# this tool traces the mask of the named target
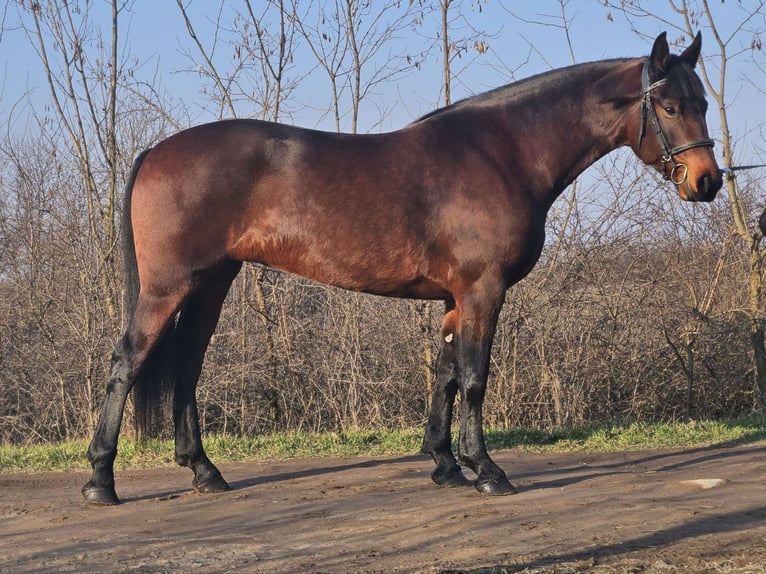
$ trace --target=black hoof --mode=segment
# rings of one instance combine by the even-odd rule
[[[516,490],[505,476],[494,476],[485,478],[480,477],[475,481],[474,486],[479,493],[488,495],[501,496],[515,494]]]
[[[459,467],[455,467],[455,468],[445,472],[437,468],[431,475],[432,480],[438,485],[453,488],[471,486],[472,483],[465,477]]]
[[[219,473],[204,480],[199,481],[195,478],[192,483],[195,492],[202,493],[209,493],[224,492],[230,490],[230,486]]]
[[[120,501],[116,494],[114,487],[102,487],[94,485],[90,482],[83,486],[81,491],[84,499],[88,504],[102,506],[110,506],[120,504]]]

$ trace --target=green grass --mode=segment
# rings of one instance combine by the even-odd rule
[[[489,450],[517,449],[531,451],[569,451],[600,452],[702,446],[717,444],[741,444],[766,441],[766,416],[762,415],[727,421],[693,421],[685,423],[636,423],[567,428],[547,431],[527,428],[517,428],[485,431]],[[294,458],[401,455],[418,453],[423,435],[422,429],[392,430],[360,430],[341,433],[290,433],[241,438],[226,436],[207,437],[204,441],[206,452],[216,462]],[[47,445],[24,446],[0,445],[0,473],[89,470],[89,465],[85,457],[87,442],[83,440]],[[174,465],[172,441],[139,441],[126,437],[120,440],[116,468],[123,469]]]
[[[682,423],[645,423],[641,422],[584,427],[574,427],[549,431],[529,429],[512,429],[486,433],[487,443],[490,449],[522,448],[528,450],[580,451],[601,452],[701,446],[716,444],[739,444],[766,441],[766,416],[762,415],[722,421],[693,421]]]

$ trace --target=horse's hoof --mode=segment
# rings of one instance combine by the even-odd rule
[[[434,470],[431,476],[433,482],[440,486],[454,488],[470,486],[472,484],[463,474],[459,467],[456,468],[447,472],[440,472],[439,469]]]
[[[102,487],[94,485],[90,482],[83,486],[81,491],[84,499],[88,504],[102,506],[110,506],[120,504],[120,501],[116,494],[114,487]]]
[[[195,478],[192,484],[195,492],[200,493],[209,493],[224,492],[230,490],[230,486],[219,473],[210,477],[205,480],[199,481]]]
[[[483,478],[479,477],[474,484],[475,489],[482,494],[497,496],[501,496],[515,494],[517,491],[505,476],[490,476],[492,477]]]

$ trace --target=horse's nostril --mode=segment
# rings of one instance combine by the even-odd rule
[[[722,184],[722,180],[718,178],[714,178],[707,174],[706,174],[698,178],[696,194],[698,198],[704,201],[711,201],[716,195]]]

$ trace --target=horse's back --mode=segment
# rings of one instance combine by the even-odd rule
[[[208,268],[225,259],[258,262],[341,287],[372,292],[398,294],[419,289],[441,295],[441,287],[425,284],[425,210],[428,200],[415,197],[425,189],[419,171],[403,167],[407,144],[407,134],[353,135],[328,133],[250,119],[212,123],[182,131],[157,145],[145,158],[134,189],[132,216],[138,251],[157,254],[156,268],[179,263],[185,268]]]

